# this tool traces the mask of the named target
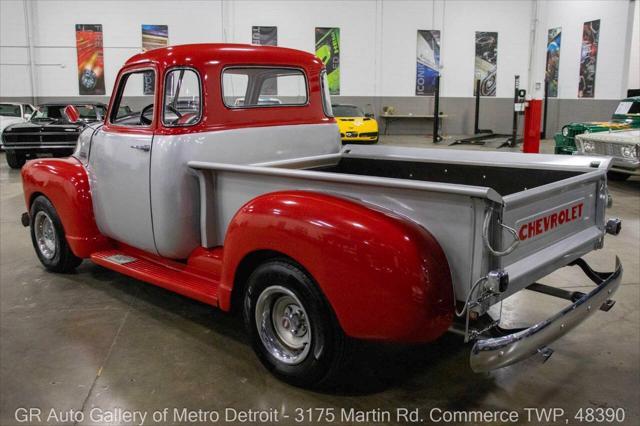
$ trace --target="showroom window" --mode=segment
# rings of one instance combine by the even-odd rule
[[[164,90],[163,111],[163,124],[170,127],[183,126],[188,126],[196,124],[200,121],[201,113],[201,86],[199,76],[195,70],[190,68],[180,68],[171,70],[166,74]]]
[[[126,126],[148,126],[152,124],[155,95],[155,72],[152,70],[143,70],[129,73],[123,76],[120,82],[117,98],[112,108],[111,119],[111,123]]]
[[[301,70],[292,68],[252,67],[233,67],[224,70],[222,80],[223,99],[226,106],[230,108],[240,108],[305,105],[308,99],[307,82],[305,75]]]

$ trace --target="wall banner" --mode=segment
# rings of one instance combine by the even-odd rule
[[[417,30],[416,68],[416,95],[434,95],[435,92],[436,78],[439,73],[440,53],[440,30]]]
[[[583,25],[582,43],[580,59],[580,68],[578,98],[593,98],[595,91],[596,70],[599,38],[600,20],[585,22]]]
[[[142,24],[142,51],[145,52],[154,49],[158,48],[162,48],[168,46],[168,25],[150,25]]]
[[[546,61],[545,79],[548,84],[548,97],[558,97],[558,86],[559,66],[561,42],[561,27],[556,28],[552,28],[548,30],[547,54]]]
[[[266,46],[277,46],[277,27],[273,26],[252,26],[252,44]]]
[[[475,80],[480,80],[480,96],[496,96],[497,78],[498,32],[485,32],[475,31],[475,68],[474,91],[474,96],[476,87]]]
[[[316,54],[323,62],[326,68],[330,93],[332,95],[340,95],[340,28],[315,28],[315,46]]]
[[[89,24],[76,24],[76,38],[79,91],[79,95],[105,95],[104,66],[102,25],[98,24],[93,25]]]
[[[252,26],[252,44],[266,46],[277,46],[277,27],[273,26]],[[262,89],[262,93],[266,95],[278,95],[277,79],[270,79],[265,82]]]
[[[145,52],[153,49],[162,48],[168,46],[168,25],[150,25],[142,24],[142,51]],[[144,95],[154,95],[155,75],[152,71],[144,74],[144,86],[143,91]]]

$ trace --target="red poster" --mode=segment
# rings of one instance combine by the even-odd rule
[[[93,25],[89,24],[76,24],[76,38],[78,65],[79,95],[105,95],[104,69],[103,40],[102,25],[98,24]]]

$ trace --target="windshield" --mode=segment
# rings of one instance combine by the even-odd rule
[[[38,108],[32,117],[32,121],[44,121],[61,120],[66,121],[66,118],[64,114],[65,105],[46,105]],[[80,115],[80,120],[87,121],[94,121],[101,120],[105,113],[105,107],[101,105],[75,105]]]
[[[634,114],[640,114],[640,102],[622,101],[618,106],[614,113],[615,115]]]
[[[333,115],[336,117],[364,117],[364,113],[359,107],[350,105],[332,105]]]
[[[21,112],[20,107],[19,105],[5,104],[0,104],[0,116],[13,117],[21,117]]]

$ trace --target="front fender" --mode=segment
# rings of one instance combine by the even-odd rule
[[[332,307],[340,324],[347,335],[357,338],[409,342],[425,342],[437,338],[450,327],[453,317],[453,297],[450,271],[443,251],[432,235],[423,228],[408,219],[351,200],[324,194],[300,191],[265,194],[252,200],[239,210],[229,225],[224,245],[224,262],[219,297],[221,309],[229,309],[232,289],[238,266],[245,257],[255,251],[270,250],[285,254],[299,263],[312,275]]]
[[[31,160],[21,170],[25,200],[28,211],[34,198],[41,194],[47,197],[51,201],[59,216],[63,226],[68,244],[75,255],[82,258],[87,258],[94,252],[109,247],[108,240],[100,234],[94,218],[88,175],[83,165],[75,158],[71,157],[67,158],[54,158]]]

